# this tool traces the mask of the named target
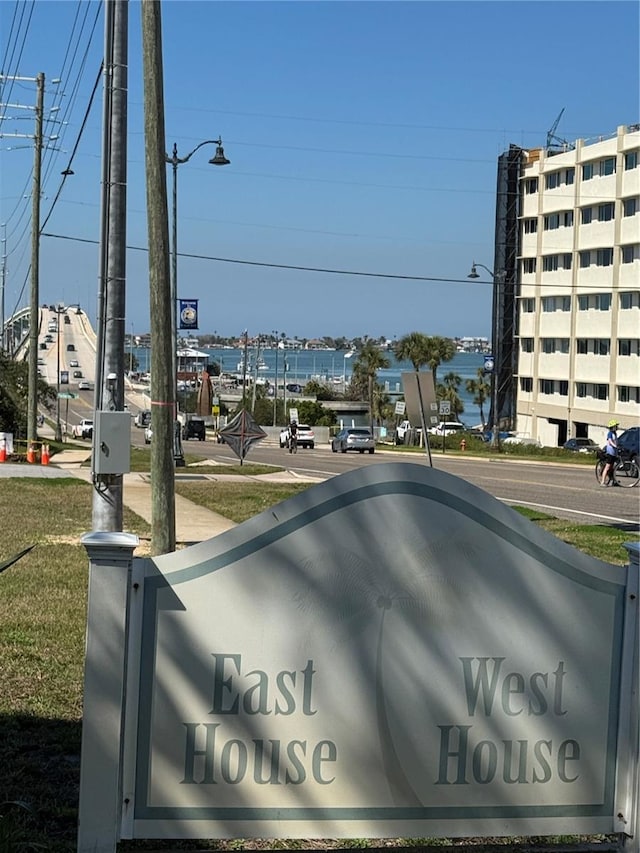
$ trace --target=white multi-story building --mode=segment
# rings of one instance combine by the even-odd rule
[[[640,423],[640,125],[619,127],[614,137],[592,141],[579,140],[572,149],[556,152],[542,149],[523,152],[519,184],[518,282],[516,332],[516,431],[539,439],[545,446],[561,445],[567,437],[582,436],[602,440],[609,420],[616,416],[622,429]]]

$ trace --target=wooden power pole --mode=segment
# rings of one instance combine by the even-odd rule
[[[161,4],[155,0],[145,0],[141,3],[143,60],[145,151],[150,290],[151,346],[151,403],[153,438],[151,445],[152,528],[151,539],[151,553],[156,555],[174,551],[176,546],[173,435],[176,404],[176,387],[173,372],[172,339],[172,314],[176,308],[172,303],[170,271],[170,254],[166,176],[166,148],[165,141],[161,17]]]

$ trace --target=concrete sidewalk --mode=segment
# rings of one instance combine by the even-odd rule
[[[235,526],[234,522],[177,494],[175,498],[176,530],[176,543],[182,545],[191,544],[209,539]],[[91,469],[81,466],[91,458],[91,450],[64,450],[55,456],[55,460],[50,466],[0,465],[0,476],[33,476],[37,477],[74,476],[91,483]],[[214,473],[199,471],[196,465],[176,472],[176,482],[202,481],[239,482],[255,481],[286,482],[321,482],[323,478],[306,478],[289,471],[282,471],[257,476],[231,475],[224,473],[224,466]],[[151,475],[147,472],[132,472],[123,475],[123,504],[151,524]]]

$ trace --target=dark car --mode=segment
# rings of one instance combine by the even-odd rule
[[[596,453],[600,446],[594,441],[592,439],[579,437],[569,439],[564,443],[563,448],[570,451],[586,453]]]
[[[354,450],[363,453],[366,451],[373,455],[375,448],[375,441],[370,429],[366,428],[344,428],[338,432],[331,442],[331,448],[333,452],[340,452],[345,453],[350,450]]]
[[[624,458],[630,458],[637,462],[640,460],[640,426],[635,426],[624,431],[617,437],[617,443],[619,454]]]
[[[68,344],[66,348],[68,352],[69,351],[75,351],[75,345],[73,344]]]
[[[196,438],[201,441],[205,441],[206,433],[205,424],[204,420],[198,419],[189,419],[184,425],[182,431],[182,440],[188,440],[191,438]]]

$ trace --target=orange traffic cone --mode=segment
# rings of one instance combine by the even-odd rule
[[[6,461],[6,446],[4,438],[0,443],[0,463],[5,463]]]
[[[33,444],[29,444],[27,449],[27,453],[26,458],[27,458],[27,462],[32,464],[35,463],[35,449]]]
[[[49,465],[50,459],[50,450],[49,445],[43,443],[41,450],[41,465]]]

